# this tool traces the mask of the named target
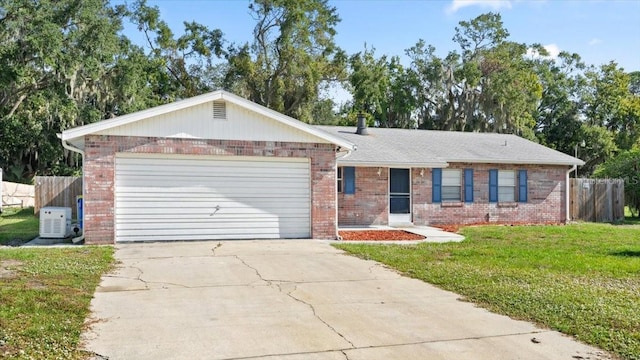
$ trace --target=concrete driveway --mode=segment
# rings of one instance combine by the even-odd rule
[[[116,257],[120,264],[115,272],[103,278],[92,302],[92,316],[88,320],[89,328],[82,336],[85,348],[101,359],[363,359],[598,359],[610,358],[604,352],[577,342],[556,332],[538,328],[529,323],[494,314],[459,300],[459,296],[414,279],[403,277],[375,262],[357,259],[331,247],[328,242],[307,241],[241,241],[135,244],[117,246]]]

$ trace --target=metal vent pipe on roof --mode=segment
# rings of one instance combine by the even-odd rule
[[[368,135],[368,132],[366,123],[366,119],[363,113],[359,113],[357,119],[357,125],[356,134],[363,135]]]

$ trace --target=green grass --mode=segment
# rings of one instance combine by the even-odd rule
[[[626,359],[640,359],[640,226],[617,226],[606,224],[583,223],[569,226],[499,226],[467,227],[462,230],[467,239],[460,243],[434,244],[427,243],[411,246],[393,245],[341,244],[335,246],[364,258],[382,262],[408,275],[461,294],[468,300],[495,312],[505,314],[518,319],[528,320],[573,336],[582,341],[612,352]]]
[[[70,248],[8,248],[0,249],[0,271],[4,270],[0,279],[0,349],[0,358],[23,359],[80,359],[87,356],[78,349],[78,343],[84,320],[88,314],[90,300],[102,274],[109,269],[113,260],[111,247],[94,247],[85,246]]]
[[[640,225],[640,217],[632,217],[633,213],[632,215],[630,208],[629,210],[629,207],[625,207],[625,219],[623,223],[625,224]]]
[[[33,208],[18,209],[10,208],[3,208],[3,212],[0,216],[0,245],[17,245],[33,239],[39,235],[39,221],[34,215]]]
[[[0,247],[0,358],[17,359],[80,359],[88,357],[83,351],[78,350],[78,341],[86,317],[89,311],[89,303],[102,274],[111,268],[113,261],[113,249],[109,247],[83,247],[40,248]],[[23,242],[38,236],[38,221],[33,215],[33,209],[26,209],[14,213],[4,212],[0,221],[0,244]]]

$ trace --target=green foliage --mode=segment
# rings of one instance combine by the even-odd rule
[[[632,214],[635,214],[636,217],[640,217],[640,147],[632,150],[624,151],[608,159],[595,170],[594,176],[600,178],[620,178],[625,180],[625,202]]]
[[[614,61],[596,68],[592,68],[585,74],[588,84],[584,89],[585,113],[589,124],[605,127],[615,136],[617,146],[621,149],[629,150],[640,138],[640,96],[632,93],[631,75],[627,74]]]
[[[227,57],[228,63],[224,84],[226,88],[262,105],[306,122],[312,122],[312,115],[315,103],[318,99],[320,87],[330,81],[343,78],[346,55],[334,44],[335,27],[340,20],[334,7],[329,6],[327,0],[255,0],[249,7],[252,17],[256,20],[253,43],[230,46]]]
[[[312,111],[311,122],[312,124],[323,125],[333,125],[337,123],[339,119],[334,109],[334,102],[330,99],[323,99],[317,101],[313,107]]]
[[[582,106],[579,100],[579,94],[585,83],[581,72],[585,67],[578,54],[570,54],[566,52],[561,52],[556,60],[542,57],[534,59],[534,67],[543,88],[541,99],[534,113],[536,124],[535,130],[538,138],[542,144],[549,146],[559,151],[570,154],[574,151],[576,145],[581,143],[582,139],[580,132],[582,122],[580,116]],[[546,53],[544,48],[538,47],[537,52]]]
[[[586,67],[577,54],[563,53],[553,60],[541,45],[513,43],[499,13],[487,13],[457,24],[452,41],[460,48],[439,58],[434,47],[421,40],[405,51],[411,63],[402,65],[400,58],[391,54],[378,56],[372,46],[349,56],[335,44],[336,27],[341,18],[327,0],[253,0],[248,9],[255,22],[252,39],[246,43],[226,44],[222,31],[188,21],[179,35],[163,20],[158,7],[148,6],[145,0],[137,0],[130,5],[112,6],[108,0],[0,0],[0,165],[9,181],[28,182],[35,175],[67,175],[79,173],[80,156],[63,148],[56,134],[70,128],[88,124],[222,88],[310,124],[352,124],[360,111],[366,113],[371,126],[514,133],[571,155],[584,139],[588,146],[579,148],[579,156],[588,163],[579,172],[588,177],[596,166],[620,149],[627,150],[640,145],[640,72],[626,73],[615,63]],[[338,84],[350,91],[354,101],[342,106],[339,117],[335,114],[335,103],[321,94]],[[132,22],[145,37],[146,44],[133,44],[122,32],[124,21]]]
[[[477,57],[482,51],[492,47],[497,44],[501,43],[509,36],[509,32],[505,29],[499,13],[493,13],[489,12],[478,16],[470,21],[463,21],[459,22],[459,27],[455,27],[455,35],[452,39],[459,45],[463,52],[463,56],[467,59]]]
[[[578,137],[584,141],[585,147],[580,143],[578,147],[578,157],[585,161],[585,165],[581,167],[579,173],[585,175],[591,175],[597,166],[614,155],[618,148],[615,142],[614,134],[602,126],[585,124],[583,123],[578,132]]]
[[[98,101],[109,94],[107,84],[109,70],[106,66],[120,50],[120,39],[116,33],[121,29],[120,12],[107,6],[107,2],[98,0],[84,1],[63,0],[57,1],[0,0],[0,6],[3,10],[0,31],[0,106],[0,165],[21,178],[30,177],[38,173],[50,173],[55,165],[65,162],[70,165],[75,161],[72,157],[63,158],[64,153],[56,136],[57,132],[83,123],[78,117],[86,107],[96,107]]]
[[[193,97],[202,93],[213,90],[213,86],[220,85],[221,78],[210,83],[203,81],[202,75],[215,73],[215,60],[223,55],[223,33],[218,29],[210,29],[203,25],[193,22],[184,22],[184,34],[176,38],[168,25],[163,21],[158,7],[150,7],[146,5],[146,0],[137,0],[127,14],[138,28],[145,36],[150,51],[145,60],[152,68],[152,74],[157,74],[152,85],[161,97],[163,102],[169,102],[181,98]]]
[[[124,6],[111,7],[107,0],[42,0],[37,2],[26,0],[0,0],[0,92],[0,165],[9,175],[8,180],[23,182],[36,175],[68,175],[78,171],[79,161],[78,155],[63,149],[57,136],[63,130],[155,106],[178,98],[192,96],[210,90],[215,80],[201,81],[203,74],[212,75],[218,70],[211,61],[222,54],[222,33],[195,23],[185,23],[185,34],[176,39],[161,18],[158,9],[147,7],[144,1],[137,1],[130,10]],[[132,44],[129,39],[121,35],[122,22],[126,19],[132,19],[147,36],[150,52]]]
[[[354,55],[349,60],[350,69],[349,82],[353,97],[353,104],[352,108],[354,113],[363,112],[371,115],[373,119],[373,124],[381,127],[410,128],[414,127],[415,123],[412,118],[412,111],[416,108],[410,81],[411,74],[401,65],[398,57],[393,57],[389,59],[385,56],[375,59],[375,49],[366,49]]]
[[[629,76],[629,90],[633,95],[640,96],[640,71],[635,71],[628,74]]]
[[[102,274],[110,269],[113,259],[113,249],[109,247],[90,247],[84,246],[76,248],[51,248],[47,249],[23,248],[0,249],[0,269],[4,270],[0,279],[0,353],[3,358],[30,359],[83,359],[89,355],[79,349],[79,338],[89,311],[89,303]]]
[[[578,147],[579,157],[588,163],[579,170],[582,176],[589,176],[598,164],[611,156],[619,149],[628,149],[640,142],[640,97],[636,92],[640,76],[636,73],[626,74],[614,63],[587,68],[578,54],[561,53],[557,58],[551,58],[546,50],[539,44],[527,45],[508,41],[509,32],[504,28],[499,14],[487,13],[468,21],[461,21],[455,31],[454,41],[460,46],[460,52],[450,52],[444,59],[435,55],[435,48],[420,40],[405,53],[412,60],[409,67],[400,66],[397,58],[385,55],[377,57],[372,47],[350,57],[349,89],[353,97],[353,104],[344,113],[362,111],[372,114],[377,125],[387,127],[418,127],[426,129],[514,133],[573,156],[577,145],[585,141],[586,147]]]
[[[482,14],[469,22],[462,21],[456,29],[454,40],[460,45],[462,53],[451,52],[444,60],[436,56],[434,47],[426,45],[422,39],[405,52],[411,60],[411,65],[406,68],[400,65],[399,58],[383,56],[376,58],[373,49],[352,55],[349,62],[350,68],[349,82],[353,97],[353,108],[371,113],[379,125],[385,127],[418,127],[443,130],[506,132],[515,133],[534,140],[535,119],[533,114],[542,95],[542,87],[531,63],[525,57],[527,45],[505,41],[509,32],[504,29],[500,14]]]
[[[637,275],[640,270],[640,247],[636,239],[640,227],[602,224],[579,224],[567,226],[532,226],[522,227],[488,226],[464,228],[465,242],[444,244],[426,243],[415,246],[339,244],[335,246],[364,258],[379,261],[409,275],[463,295],[466,299],[490,310],[523,320],[532,321],[575,337],[579,340],[615,353],[624,359],[640,359],[640,334],[637,326],[640,322],[640,280]]]

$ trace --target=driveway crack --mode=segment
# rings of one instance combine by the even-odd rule
[[[243,264],[254,271],[258,278],[265,282],[267,282],[268,286],[275,286],[278,290],[280,292],[286,295],[295,301],[305,305],[310,308],[312,312],[315,317],[332,331],[343,339],[352,346],[350,347],[355,349],[355,345],[335,328],[317,314],[315,307],[311,304],[301,299],[295,297],[292,293],[297,290],[297,283],[289,281],[278,280],[272,279],[268,279],[264,278],[257,268],[250,265],[243,259],[236,255],[234,256]],[[281,286],[283,284],[293,284],[293,288],[291,291],[287,292],[284,291]]]
[[[297,290],[297,285],[296,283],[291,291],[285,293],[281,287],[280,284],[276,284],[276,285],[280,291],[288,296],[292,299],[300,303],[305,305],[310,308],[314,316],[332,331],[343,339],[351,345],[351,347],[355,349],[356,347],[353,342],[346,338],[346,336],[341,333],[330,324],[318,315],[315,308],[312,304],[294,296],[295,295],[291,294]],[[348,356],[342,351],[342,352],[348,360]]]
[[[138,281],[144,284],[145,290],[151,290],[149,285],[151,284],[171,286],[186,288],[190,288],[190,287],[180,284],[165,282],[158,282],[145,280],[143,279],[144,271],[139,267],[131,265],[127,265],[128,268],[136,270],[138,274],[134,277],[117,275],[108,275],[105,277],[124,279],[130,279]]]
[[[144,273],[142,269],[136,266],[131,266],[133,265],[129,266],[129,267],[138,271],[138,276],[134,279],[141,282],[145,285],[145,289],[149,290],[149,286],[148,282],[142,279],[142,276]]]
[[[211,249],[213,257],[214,256],[216,256],[216,253],[215,253],[217,249],[221,247],[223,245],[222,242],[218,242],[215,247],[214,247]]]
[[[286,280],[272,279],[268,279],[263,277],[263,276],[256,267],[252,266],[249,264],[243,259],[237,255],[232,256],[237,259],[244,265],[255,272],[256,276],[261,280],[267,283],[267,285],[273,285],[271,284],[275,282],[282,283],[291,283],[291,281]]]

